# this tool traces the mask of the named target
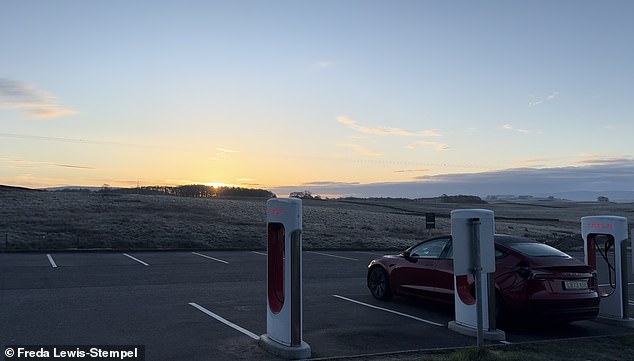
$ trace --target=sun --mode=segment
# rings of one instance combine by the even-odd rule
[[[204,185],[209,186],[214,188],[227,187],[234,187],[234,185],[221,182],[211,182],[209,183],[204,183]]]

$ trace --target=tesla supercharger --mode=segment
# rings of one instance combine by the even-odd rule
[[[634,319],[630,318],[628,314],[629,303],[628,292],[628,268],[627,257],[628,223],[626,218],[615,216],[590,216],[581,218],[582,232],[584,243],[584,262],[596,269],[598,274],[607,272],[607,285],[600,286],[601,301],[598,320],[634,328]]]
[[[310,345],[303,341],[302,318],[302,204],[301,199],[294,198],[282,199],[273,198],[267,201],[267,311],[266,318],[268,332],[260,337],[260,345],[268,351],[282,357],[290,359],[307,358],[311,355]]]
[[[451,211],[451,231],[453,247],[454,288],[455,310],[455,321],[451,321],[447,327],[461,334],[478,337],[478,345],[480,346],[483,339],[500,341],[505,339],[505,332],[496,329],[494,306],[495,297],[494,292],[495,254],[494,241],[495,224],[493,211],[481,209],[460,209]]]

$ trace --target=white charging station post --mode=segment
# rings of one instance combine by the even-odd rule
[[[454,331],[465,335],[477,337],[478,347],[482,347],[484,339],[499,341],[505,340],[505,332],[496,328],[494,305],[495,300],[494,291],[494,279],[488,275],[495,273],[495,255],[494,236],[495,228],[493,211],[481,209],[460,209],[451,211],[451,230],[453,246],[454,289],[455,309],[455,321],[449,322],[448,328]],[[475,281],[475,298],[471,291],[472,287],[468,280],[471,275]]]
[[[287,359],[300,359],[309,358],[311,354],[310,346],[303,341],[302,280],[302,199],[295,198],[281,199],[274,198],[267,200],[267,333],[260,337],[259,343],[266,351]]]
[[[605,261],[610,262],[608,253],[613,247],[614,255],[614,281],[609,275],[609,292],[602,294],[598,320],[627,327],[634,328],[634,319],[630,318],[628,314],[629,302],[628,283],[627,248],[628,232],[629,234],[627,218],[615,216],[590,216],[581,218],[582,232],[584,243],[584,262],[597,270],[597,251],[602,254]],[[607,240],[600,241],[601,236],[608,236]],[[608,273],[612,271],[607,263]],[[631,243],[634,244],[634,238]]]

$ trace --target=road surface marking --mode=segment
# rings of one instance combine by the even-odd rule
[[[359,251],[357,251],[353,253],[362,254],[363,254],[375,256],[379,256],[383,255],[378,253],[379,252],[373,252]]]
[[[371,308],[391,313],[412,319],[422,322],[437,326],[443,327],[445,325],[427,320],[410,315],[396,311],[376,306],[358,301],[338,295],[333,295],[334,297],[350,302],[365,306]]]
[[[512,344],[511,342],[503,340],[502,340],[498,342],[500,342],[500,343],[508,345]]]
[[[50,263],[53,268],[57,268],[58,267],[52,257],[51,254],[47,254],[47,257]]]
[[[268,254],[266,253],[255,251],[251,251],[251,253],[257,254],[259,255],[268,256]]]
[[[229,264],[229,262],[219,259],[206,255],[200,253],[194,252],[192,252],[192,254],[206,258],[222,263],[227,264]]]
[[[331,257],[336,258],[349,260],[354,261],[358,261],[358,259],[346,257],[334,255],[326,253],[317,252],[313,251],[308,251],[308,253],[318,254],[319,255]]]
[[[149,266],[149,264],[141,260],[130,255],[126,253],[123,253],[123,255],[131,259],[140,263],[145,266]]]
[[[261,338],[252,332],[241,327],[229,321],[218,315],[217,315],[203,307],[193,302],[188,304],[195,308],[213,318],[225,324],[226,325],[231,327],[238,331],[239,331],[255,340],[259,340]]]

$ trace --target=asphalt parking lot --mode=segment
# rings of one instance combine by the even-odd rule
[[[275,359],[257,346],[256,336],[266,333],[266,255],[265,251],[129,252],[0,253],[0,346],[10,345],[57,344],[61,345],[122,344],[146,345],[146,360],[221,360],[232,359],[269,360]],[[321,358],[475,345],[475,339],[455,333],[447,328],[447,323],[454,319],[451,308],[399,298],[387,303],[374,300],[365,286],[366,266],[371,259],[380,256],[383,252],[325,251],[316,252],[304,251],[304,340],[311,345],[313,358]],[[506,331],[506,343],[630,333],[628,329],[592,321],[581,321],[559,327],[517,327]],[[630,288],[630,301],[634,294]]]

